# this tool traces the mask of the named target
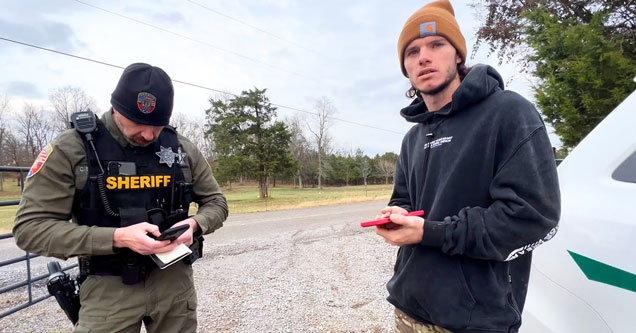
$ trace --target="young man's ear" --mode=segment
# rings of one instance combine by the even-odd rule
[[[457,53],[456,54],[456,63],[459,64],[460,64],[462,60],[461,56]]]

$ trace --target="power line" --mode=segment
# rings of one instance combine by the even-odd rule
[[[11,39],[0,36],[0,40],[2,40],[13,43],[29,47],[54,53],[78,59],[95,63],[120,69],[124,69],[125,67],[105,62],[60,51]],[[179,83],[190,86],[206,90],[239,97],[237,95],[232,93],[185,81],[172,79],[173,82]],[[382,128],[346,120],[333,117],[328,117],[334,120],[369,128],[402,135],[403,133]],[[278,107],[313,115],[320,116],[317,114],[309,111],[274,103],[269,103]]]
[[[55,53],[71,57],[96,63],[117,68],[124,69],[124,67],[119,66],[91,59],[59,51],[39,46],[6,38],[0,36],[0,39],[3,40],[14,43],[19,44],[30,47]]]
[[[234,21],[253,29],[275,38],[289,44],[293,45],[310,52],[317,54],[326,58],[330,58],[329,57],[319,52],[304,46],[300,44],[293,41],[288,40],[282,37],[263,29],[256,26],[250,24],[244,21],[204,5],[199,3],[192,0],[186,0],[189,2],[206,10]]]
[[[325,117],[330,118],[334,120],[343,122],[356,125],[365,127],[373,129],[380,130],[384,131],[401,135],[405,133],[390,130],[383,128],[373,126],[359,123],[334,117],[330,116]],[[292,110],[309,114],[317,116],[319,116],[318,114],[308,111],[295,108],[282,105],[274,103],[269,103],[275,106]]]
[[[80,0],[73,0],[79,3],[102,11],[136,23],[144,25],[176,36],[197,43],[207,46],[214,49],[229,53],[235,56],[239,57],[264,65],[283,72],[305,78],[314,80],[316,78],[311,78],[295,72],[287,70],[281,67],[267,63],[257,59],[217,46],[213,44],[190,37],[146,22],[112,11],[106,9]]]
[[[6,38],[0,36],[0,40],[2,40],[18,44],[25,46],[42,50],[75,58],[99,64],[116,68],[121,69],[125,69],[125,67],[108,63],[101,61],[68,53],[47,48]],[[174,79],[171,81],[195,87],[203,89],[236,96],[234,94],[211,88],[187,82]]]

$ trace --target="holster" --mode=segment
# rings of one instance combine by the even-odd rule
[[[125,251],[131,253],[124,254],[122,257],[121,278],[123,283],[127,285],[133,285],[138,283],[144,281],[147,276],[153,271],[153,264],[148,263],[147,257],[144,257],[132,251]]]
[[[192,252],[192,253],[184,258],[183,261],[186,264],[191,265],[197,260],[203,256],[203,243],[204,239],[202,235],[199,235],[194,237],[192,245],[189,247]]]
[[[49,276],[47,280],[47,288],[50,295],[54,296],[58,303],[69,319],[75,325],[79,319],[80,302],[79,295],[79,283],[74,279],[70,277],[67,273],[63,272],[58,262],[53,261],[48,263]]]

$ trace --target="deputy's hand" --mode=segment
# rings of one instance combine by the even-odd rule
[[[193,242],[193,233],[197,231],[199,228],[199,226],[197,222],[194,218],[189,218],[174,224],[173,227],[179,225],[186,224],[190,226],[191,227],[187,230],[175,240],[174,239],[173,243],[180,244],[184,244],[188,246],[190,246]]]
[[[149,233],[157,237],[161,234],[159,230],[158,226],[145,222],[140,223],[125,227],[115,229],[114,235],[113,246],[119,248],[128,248],[142,255],[146,255],[170,251],[179,245],[178,243],[167,241],[169,240],[158,241],[148,236]]]
[[[398,207],[388,207],[383,210],[383,215],[386,215],[385,209],[392,208],[386,212],[391,214],[389,216],[391,223],[383,225],[376,226],[376,233],[384,238],[386,242],[390,243],[392,245],[400,246],[420,243],[423,237],[424,219],[416,216],[405,216],[407,211]],[[402,209],[399,213],[395,213],[396,208]]]

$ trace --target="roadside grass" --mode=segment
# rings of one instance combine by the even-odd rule
[[[338,204],[343,204],[383,199],[389,199],[393,185],[368,185],[366,192],[364,186],[323,187],[323,189],[313,188],[308,188],[300,189],[289,186],[269,187],[269,197],[265,199],[258,199],[258,188],[253,186],[235,186],[230,190],[224,190],[230,209],[230,214],[303,208],[323,205]]]
[[[0,202],[4,201],[8,201],[19,200],[21,196],[21,190],[17,183],[17,182],[8,179],[4,179],[2,191],[0,191]],[[0,208],[0,234],[11,232],[13,224],[15,213],[17,206],[4,206]]]
[[[231,190],[226,189],[222,190],[228,201],[230,214],[234,214],[303,208],[325,205],[342,204],[384,199],[389,199],[393,185],[368,185],[366,191],[364,186],[323,187],[323,189],[313,188],[298,189],[288,185],[278,185],[274,187],[269,187],[269,197],[265,199],[258,199],[258,187],[253,185],[245,186],[233,186]],[[17,206],[0,207],[0,234],[10,233],[13,226]],[[20,188],[13,183],[6,182],[4,188],[0,193],[0,201],[15,200],[20,199]]]
[[[6,198],[10,197],[14,197],[10,200],[15,200],[16,198],[19,199],[21,191],[20,187],[16,181],[8,179],[4,179],[3,183],[2,184],[2,190],[0,190],[0,199],[5,200],[9,200]]]

